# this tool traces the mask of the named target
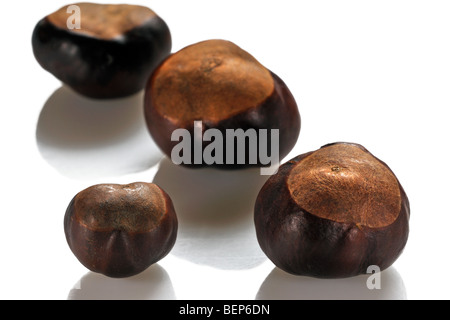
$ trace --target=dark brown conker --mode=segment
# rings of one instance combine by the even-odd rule
[[[398,258],[405,246],[408,238],[410,209],[408,199],[402,187],[394,174],[385,163],[375,157],[361,145],[348,143],[333,143],[325,146],[318,150],[300,155],[280,167],[278,173],[270,177],[259,193],[255,206],[254,218],[258,241],[263,251],[274,264],[288,273],[325,278],[333,278],[348,277],[367,273],[368,266],[375,265],[382,270],[386,269]]]
[[[76,3],[80,11],[80,28],[69,28],[68,23],[72,14],[67,11],[69,6],[65,6],[53,13],[45,17],[37,23],[32,36],[32,44],[35,57],[41,66],[75,91],[85,96],[93,98],[116,98],[131,95],[143,89],[151,73],[155,68],[171,51],[171,35],[167,24],[149,8],[143,6],[120,4],[121,5],[88,3]]]
[[[194,121],[202,121],[201,134],[210,129],[217,129],[225,138],[227,130],[237,130],[241,129],[245,132],[250,129],[258,132],[262,129],[269,131],[273,129],[279,130],[279,159],[287,155],[296,143],[299,136],[301,121],[297,105],[289,89],[279,77],[266,68],[251,55],[230,41],[220,40],[208,40],[188,46],[165,59],[151,76],[146,87],[145,102],[145,116],[149,131],[154,140],[163,152],[170,157],[173,149],[179,142],[171,139],[172,133],[177,129],[185,129],[194,137]],[[265,165],[259,159],[253,163],[248,162],[251,149],[248,143],[246,149],[246,161],[240,165],[235,157],[231,164],[224,160],[222,164],[216,162],[213,166],[225,168],[236,168]],[[191,156],[190,163],[182,163],[190,167],[211,165],[204,162],[196,163],[194,157],[194,139],[192,139]],[[222,151],[223,159],[227,159],[227,140]],[[203,141],[202,151],[210,144]]]
[[[71,201],[66,211],[64,219],[64,229],[67,241],[71,250],[83,265],[90,270],[111,277],[127,277],[140,273],[167,255],[175,244],[178,225],[177,217],[171,200],[167,193],[155,184],[138,182],[126,185],[112,184],[101,184],[92,186],[78,193]]]

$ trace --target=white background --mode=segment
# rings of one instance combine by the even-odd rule
[[[266,259],[257,244],[252,223],[252,208],[258,189],[264,181],[255,170],[227,173],[210,170],[192,171],[176,167],[162,156],[147,133],[142,116],[142,93],[123,100],[100,102],[91,101],[75,95],[39,66],[32,54],[31,35],[37,21],[67,3],[59,1],[11,1],[2,5],[0,66],[1,78],[1,138],[0,299],[130,298],[141,299],[326,299],[331,298],[450,299],[449,207],[450,155],[448,150],[450,93],[450,1],[180,1],[134,1],[149,6],[167,22],[172,33],[174,52],[192,43],[213,38],[227,39],[242,47],[284,80],[296,98],[302,118],[301,135],[295,148],[285,160],[335,141],[358,142],[388,164],[400,180],[411,202],[410,238],[402,255],[393,266],[381,274],[382,291],[369,291],[365,285],[367,276],[341,280],[322,280],[286,275]],[[173,198],[181,222],[178,240],[171,254],[138,276],[126,279],[111,279],[91,273],[79,263],[67,245],[63,228],[63,217],[68,203],[77,192],[95,183],[126,183],[136,181],[155,181],[165,188]]]

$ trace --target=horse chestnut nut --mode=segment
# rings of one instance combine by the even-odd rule
[[[45,17],[37,23],[32,36],[32,44],[35,57],[41,66],[75,91],[87,97],[102,99],[123,97],[136,93],[144,88],[148,78],[156,67],[171,51],[171,35],[167,24],[149,8],[142,6],[121,4],[117,5],[111,4],[77,3],[70,6],[65,6],[53,13]],[[79,8],[78,27],[72,20],[76,21],[75,13],[71,14],[71,8]]]
[[[64,230],[69,247],[82,264],[93,272],[98,272],[110,277],[126,277],[138,274],[167,255],[174,245],[177,234],[178,222],[171,199],[161,188],[154,184],[138,182],[126,185],[112,184],[101,184],[92,186],[78,193],[71,201],[66,211],[64,219]]]
[[[303,154],[282,165],[277,174],[270,177],[259,193],[255,206],[254,218],[258,241],[263,251],[274,264],[288,273],[325,278],[335,278],[348,277],[367,273],[368,266],[375,265],[382,270],[386,269],[398,258],[405,246],[408,239],[410,210],[408,199],[402,187],[394,174],[386,164],[374,156],[361,145],[348,143],[336,143],[327,145],[316,151]]]
[[[213,130],[222,137],[229,137],[229,132],[241,130],[246,133],[250,130],[256,133],[279,130],[279,148],[270,151],[278,153],[280,160],[289,153],[297,141],[300,129],[300,115],[294,98],[284,82],[260,63],[251,55],[230,41],[215,39],[200,42],[186,47],[166,58],[155,71],[150,78],[145,91],[145,116],[149,131],[156,143],[165,154],[172,158],[172,151],[178,143],[173,137],[175,130],[180,129],[196,139],[198,129],[201,135]],[[223,168],[236,168],[267,165],[260,159],[251,160],[259,143],[248,143],[244,150],[246,155],[239,155],[243,160],[240,164],[231,140],[227,139],[226,143],[214,150],[222,156],[212,163],[196,158],[195,140],[190,146],[192,151],[183,164],[191,167],[211,165]],[[200,142],[199,148],[202,153],[213,143],[204,143]],[[201,125],[196,128],[196,121]],[[216,138],[210,141],[218,142]]]

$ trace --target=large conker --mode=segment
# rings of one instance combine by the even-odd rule
[[[127,277],[140,273],[167,255],[174,245],[176,239],[178,226],[177,217],[171,200],[168,194],[155,184],[139,182],[125,185],[113,184],[101,184],[92,186],[78,193],[71,201],[66,211],[64,219],[64,229],[67,241],[71,250],[83,265],[90,270],[111,277]]]
[[[131,95],[143,89],[151,73],[155,68],[171,51],[171,35],[167,24],[153,11],[146,7],[135,5],[115,4],[77,3],[70,6],[65,6],[45,17],[37,23],[32,36],[32,44],[35,57],[41,66],[75,91],[88,97],[95,98],[116,98]],[[79,8],[79,25],[74,24],[77,12],[70,10],[75,6]]]
[[[325,278],[333,278],[348,277],[367,273],[368,267],[374,265],[383,270],[390,266],[398,258],[405,246],[408,238],[410,209],[408,199],[402,187],[394,174],[386,164],[374,156],[361,145],[349,143],[335,143],[324,146],[318,150],[300,155],[280,167],[278,173],[270,177],[259,193],[255,206],[254,218],[258,241],[263,251],[274,264],[288,273]]]
[[[299,135],[301,121],[297,105],[291,92],[280,78],[261,64],[251,55],[232,42],[218,39],[204,41],[188,46],[166,58],[153,73],[146,87],[145,102],[145,117],[151,135],[163,152],[170,157],[173,149],[180,141],[171,136],[177,128],[187,130],[191,137],[191,157],[183,165],[192,166],[241,167],[266,165],[260,158],[252,162],[249,154],[261,146],[247,143],[244,157],[246,161],[240,163],[234,148],[234,157],[226,154],[231,142],[225,139],[229,130],[246,132],[253,130],[258,133],[265,131],[269,137],[273,129],[279,130],[279,151],[269,145],[268,149],[279,154],[279,160],[287,155],[296,143]],[[212,163],[196,159],[194,144],[198,142],[195,132],[198,129],[204,134],[210,129],[218,130],[224,138],[223,149],[219,150],[223,161]],[[204,139],[199,145],[203,152],[210,143]],[[195,121],[201,123],[201,127],[195,128]]]

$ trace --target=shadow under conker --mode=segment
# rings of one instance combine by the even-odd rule
[[[379,288],[369,288],[367,283],[371,274],[359,275],[354,277],[339,279],[322,279],[305,276],[298,276],[287,273],[278,268],[274,268],[261,285],[255,299],[258,300],[407,300],[407,294],[405,286],[401,276],[393,266],[378,274]]]
[[[68,300],[172,300],[177,298],[169,275],[163,267],[156,263],[141,273],[137,275],[123,279],[118,279],[107,277],[97,273],[89,272],[84,275],[70,291],[68,295]]]

